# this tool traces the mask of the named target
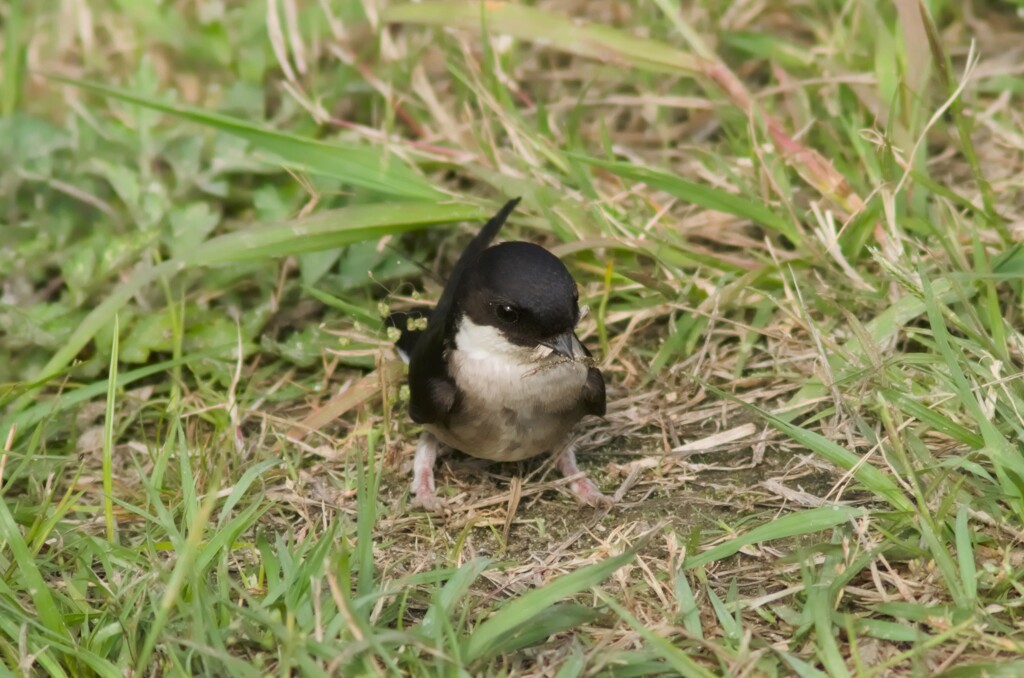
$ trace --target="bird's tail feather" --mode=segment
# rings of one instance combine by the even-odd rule
[[[492,241],[520,200],[516,198],[507,202],[494,217],[489,220],[461,254],[434,309],[417,308],[406,311],[392,313],[386,321],[389,326],[397,328],[401,333],[396,343],[396,348],[403,360],[408,363],[418,343],[422,343],[421,351],[430,346],[441,347],[440,336],[447,328],[443,325],[453,320],[452,307],[463,277],[479,255]],[[440,321],[430,327],[431,336],[424,343],[423,336],[426,332],[427,321],[434,313]]]

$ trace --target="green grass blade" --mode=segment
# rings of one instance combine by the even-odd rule
[[[494,31],[524,40],[546,43],[564,51],[588,58],[614,62],[647,70],[694,75],[702,71],[704,60],[652,39],[635,37],[616,29],[599,25],[584,25],[566,16],[521,4],[500,2],[480,3],[445,2],[424,2],[387,7],[382,13],[382,18],[388,22],[421,24],[478,31],[484,26],[491,27]]]
[[[60,349],[51,358],[41,371],[45,374],[54,373],[65,368],[99,331],[110,323],[123,306],[142,288],[162,276],[169,275],[182,266],[177,261],[168,261],[150,268],[143,269],[111,291],[103,301],[86,316]]]
[[[36,614],[45,627],[62,639],[68,636],[68,631],[63,617],[39,568],[32,552],[29,548],[5,500],[0,497],[0,546],[5,545],[10,550],[17,568],[16,573],[21,582],[21,587],[32,601]]]
[[[537,612],[527,622],[502,635],[480,660],[490,656],[505,656],[522,649],[535,646],[556,635],[595,621],[601,616],[600,612],[589,606],[573,603],[558,603]]]
[[[706,586],[706,593],[717,620],[722,630],[723,636],[733,642],[739,642],[743,635],[743,629],[726,604],[711,586]],[[731,584],[735,587],[735,579]]]
[[[254,503],[225,524],[219,526],[212,536],[204,544],[195,561],[194,571],[203,573],[221,551],[229,550],[236,546],[236,542],[241,535],[253,526],[258,519],[273,507],[267,504]]]
[[[686,678],[694,677],[711,678],[716,675],[693,660],[683,651],[676,647],[673,643],[650,630],[625,608],[609,596],[599,591],[597,596],[634,630],[646,640],[649,646],[682,676]]]
[[[582,568],[558,578],[546,585],[525,594],[504,604],[501,609],[477,627],[465,643],[464,656],[468,662],[472,662],[488,654],[499,644],[503,637],[531,621],[536,615],[567,597],[595,586],[634,559],[638,547],[634,546],[621,554]]]
[[[899,487],[888,475],[869,463],[862,463],[861,457],[819,434],[797,426],[764,412],[765,419],[779,430],[844,470],[852,470],[855,478],[872,492],[889,502],[896,510],[912,511],[912,504]]]
[[[439,647],[442,639],[443,621],[454,616],[454,608],[458,601],[462,599],[469,590],[471,585],[490,564],[489,560],[485,558],[474,558],[455,571],[443,587],[436,591],[431,605],[420,624],[421,632],[426,636],[436,641]]]
[[[107,540],[114,543],[116,536],[116,527],[113,514],[113,460],[115,409],[119,348],[119,322],[115,314],[109,371],[103,438],[102,480],[103,486],[103,506]]]
[[[159,603],[151,625],[145,637],[142,648],[135,662],[135,675],[146,675],[151,657],[158,641],[162,636],[171,614],[178,604],[180,595],[187,579],[191,574],[202,547],[204,534],[217,499],[217,492],[209,492],[200,505],[188,527],[188,533],[182,549],[178,556]]]
[[[958,512],[955,525],[955,534],[956,552],[963,589],[964,596],[969,604],[976,604],[978,592],[977,572],[974,551],[968,519],[969,515],[969,509],[967,505],[961,505]]]
[[[24,0],[13,0],[8,5],[4,31],[3,77],[0,83],[0,115],[7,117],[11,116],[17,107],[22,84],[24,70],[22,64],[24,53],[23,38],[29,37],[29,33],[25,27]]]
[[[54,373],[64,368],[139,290],[161,277],[168,277],[190,266],[210,265],[264,258],[275,258],[326,247],[332,247],[455,221],[476,220],[486,217],[488,212],[479,207],[431,202],[361,205],[343,208],[294,224],[272,225],[246,231],[226,234],[209,240],[187,261],[171,260],[140,271],[112,291],[80,324],[42,370],[43,373]]]
[[[802,239],[800,234],[789,220],[777,214],[763,204],[742,196],[713,187],[692,182],[667,172],[651,168],[641,167],[633,163],[602,160],[574,153],[574,157],[583,162],[609,171],[623,178],[645,184],[652,188],[665,191],[685,201],[713,210],[750,220],[783,235],[795,244],[799,244]]]
[[[246,140],[255,147],[280,159],[283,164],[293,170],[334,178],[350,185],[366,189],[384,195],[417,199],[441,198],[442,194],[425,178],[413,171],[398,158],[384,154],[379,149],[340,142],[327,142],[271,130],[227,115],[139,96],[129,91],[92,82],[81,81],[57,76],[50,76],[55,80],[75,87],[133,104],[176,116]]]
[[[16,426],[19,432],[18,438],[30,427],[57,413],[67,410],[89,401],[109,390],[109,380],[103,380],[72,390],[64,391],[60,395],[31,407],[12,416],[0,426],[0,439],[6,440],[11,426]],[[229,355],[235,344],[226,344],[220,347],[193,353],[186,357],[159,362],[127,372],[118,375],[116,387],[120,389],[151,376],[165,372],[178,366],[186,365],[191,362],[220,355]],[[50,382],[51,377],[33,383],[33,390]]]
[[[1019,453],[1000,431],[985,412],[976,397],[974,389],[963,369],[961,359],[964,355],[955,349],[942,312],[941,302],[926,275],[922,272],[921,279],[927,316],[938,351],[946,366],[954,389],[961,402],[980,429],[985,445],[984,450],[991,459],[1004,492],[1018,500],[1022,495],[1015,481],[1024,481],[1024,462]]]
[[[333,248],[354,243],[407,232],[445,223],[482,220],[489,215],[488,211],[476,206],[426,201],[401,203],[382,203],[355,205],[319,213],[305,219],[247,229],[212,238],[183,263],[192,267],[281,257]]]
[[[913,294],[906,294],[864,325],[865,335],[877,346],[888,345],[906,325],[926,313],[926,307],[922,298]],[[874,349],[864,346],[860,336],[855,333],[842,347],[840,351],[831,353],[829,357],[836,381],[841,381],[849,371],[861,368],[842,356],[849,356],[854,363],[867,357]],[[784,410],[787,412],[780,417],[788,420],[799,414],[801,404],[819,397],[825,393],[825,388],[819,379],[811,379],[789,400]],[[955,296],[951,279],[941,278],[934,282],[935,295],[942,299]],[[968,295],[974,295],[975,291],[971,288],[966,291]]]
[[[868,463],[862,463],[861,457],[819,434],[797,426],[752,404],[747,403],[724,391],[704,382],[704,386],[720,397],[738,402],[755,412],[778,430],[792,438],[828,461],[845,470],[852,470],[855,478],[868,489],[885,500],[898,511],[913,512],[913,505],[896,483],[885,473]]]
[[[376,309],[371,310],[345,300],[310,285],[302,285],[303,292],[326,306],[340,310],[349,316],[372,327],[380,327],[382,323],[382,318]]]
[[[841,625],[841,619],[852,620],[852,628],[856,633],[874,638],[901,643],[912,643],[921,639],[924,635],[920,629],[912,625],[884,620],[864,618],[852,618],[848,615],[841,615],[833,612],[834,625]]]
[[[18,619],[23,610],[12,609],[6,601],[0,601],[0,637],[17,638],[29,628],[40,631],[39,637],[30,634],[26,639],[30,644],[28,651],[35,656],[36,662],[53,678],[61,678],[69,675],[56,656],[62,653],[66,656],[74,655],[75,660],[89,667],[98,676],[105,678],[123,678],[124,673],[110,661],[80,646],[76,647],[66,640],[56,636],[48,629],[40,625],[36,619]],[[0,663],[0,676],[29,675],[38,675],[34,672],[4,673],[6,667]]]
[[[819,658],[829,676],[841,677],[850,675],[833,633],[832,616],[832,602],[828,595],[828,587],[826,583],[816,582],[807,589],[807,606],[809,607],[815,630],[814,639]]]
[[[574,645],[571,649],[571,653],[559,669],[553,678],[581,678],[584,674],[586,666],[586,661],[582,651],[578,645]]]
[[[915,418],[933,429],[975,449],[981,449],[984,445],[984,438],[908,396],[892,389],[884,389],[880,391],[884,398],[892,403],[906,414]]]
[[[358,508],[356,532],[357,538],[354,555],[358,568],[356,593],[360,596],[366,596],[376,589],[376,572],[373,548],[373,533],[378,514],[378,501],[380,478],[376,461],[376,450],[380,429],[372,427],[366,437],[367,454],[364,462],[357,464],[358,482],[357,504]]]
[[[278,465],[279,461],[275,459],[269,459],[251,467],[244,472],[241,477],[235,484],[231,492],[226,499],[218,515],[218,524],[228,519],[233,509],[260,475],[269,469]]]
[[[678,608],[678,613],[682,618],[683,625],[692,636],[698,639],[703,639],[704,635],[700,615],[700,610],[684,570],[680,570],[677,574],[675,580],[675,591]]]
[[[795,675],[801,678],[829,678],[827,674],[821,671],[809,663],[796,656],[773,647],[775,652],[792,670]]]
[[[865,514],[864,509],[837,505],[817,508],[788,514],[716,546],[700,554],[687,558],[683,565],[686,570],[732,556],[744,547],[753,544],[814,533],[840,525]]]
[[[1024,659],[1014,661],[990,662],[967,663],[952,667],[935,676],[935,678],[1017,678],[1024,674]]]

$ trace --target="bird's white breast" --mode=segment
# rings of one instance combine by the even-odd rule
[[[511,344],[496,328],[476,324],[464,317],[456,335],[456,347],[449,356],[452,376],[463,395],[460,411],[447,430],[434,430],[442,441],[470,455],[500,461],[510,461],[527,458],[559,447],[581,415],[580,400],[589,369],[584,363],[553,356],[550,347],[529,348]],[[582,347],[577,346],[578,355],[583,355]]]

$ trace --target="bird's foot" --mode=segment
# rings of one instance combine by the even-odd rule
[[[433,489],[426,488],[414,489],[411,502],[412,506],[421,508],[429,512],[442,512],[445,507],[445,503],[436,494]]]
[[[613,498],[603,494],[589,477],[583,476],[570,482],[569,487],[574,496],[581,505],[595,507],[608,507],[615,503]],[[558,466],[563,475],[567,477],[579,475],[581,471],[578,467],[575,456],[575,444],[570,443],[560,454],[558,460]]]
[[[434,436],[428,433],[423,433],[418,444],[413,466],[413,480],[411,489],[413,506],[418,506],[428,511],[435,512],[441,511],[444,507],[444,503],[436,494],[433,468],[436,458],[439,445]]]
[[[576,499],[581,505],[599,508],[612,506],[615,503],[613,497],[603,494],[591,479],[585,477],[578,480],[571,482],[569,486],[571,491]]]
[[[411,504],[415,507],[420,507],[427,511],[434,512],[441,512],[445,506],[444,502],[436,495],[433,470],[430,466],[415,468],[414,479],[411,488],[412,497]]]

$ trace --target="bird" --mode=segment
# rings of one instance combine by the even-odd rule
[[[434,466],[438,455],[448,447],[487,461],[506,462],[523,460],[546,453],[557,455],[557,466],[565,476],[574,478],[568,486],[581,505],[606,506],[613,503],[576,464],[577,445],[570,434],[577,422],[587,415],[602,417],[606,414],[606,382],[591,353],[576,336],[575,329],[587,310],[580,307],[578,287],[562,260],[538,244],[518,241],[490,244],[521,199],[509,200],[485,225],[462,252],[433,311],[394,312],[388,322],[401,332],[395,347],[408,363],[409,415],[422,429],[413,461],[412,504],[431,512],[445,508],[436,493]]]

